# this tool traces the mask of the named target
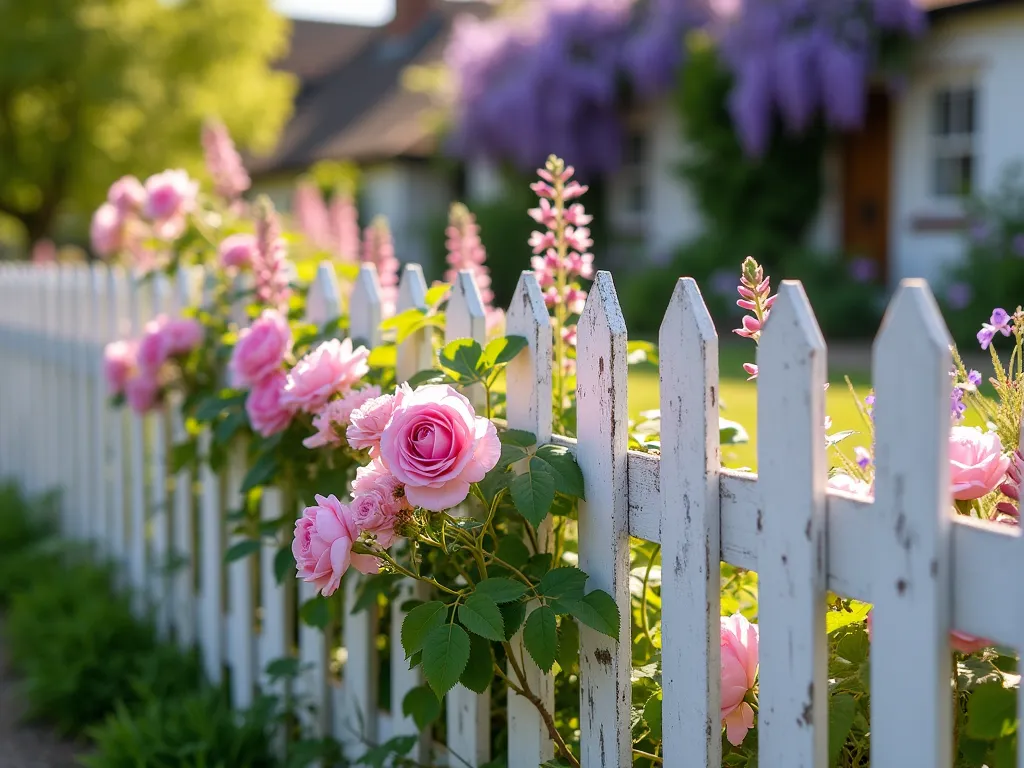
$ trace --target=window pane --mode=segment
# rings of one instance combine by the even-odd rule
[[[970,88],[964,88],[953,92],[951,100],[951,118],[950,131],[955,134],[962,135],[971,133],[973,129],[974,91]]]
[[[646,191],[641,179],[636,179],[629,185],[629,194],[627,203],[628,209],[631,213],[641,214],[645,212],[646,208]]]
[[[965,132],[972,134],[976,131],[977,121],[977,117],[976,113],[977,107],[977,94],[975,89],[972,88],[967,91],[966,98],[966,127]]]
[[[971,195],[973,188],[973,174],[974,158],[970,155],[966,155],[958,158],[957,169],[957,194],[964,195]]]
[[[644,155],[644,148],[645,138],[642,132],[636,131],[631,131],[626,135],[625,152],[625,164],[632,166],[638,166],[642,164]]]
[[[951,109],[951,92],[947,89],[942,89],[935,94],[933,101],[933,117],[932,128],[933,134],[941,136],[946,135],[950,132],[950,127],[951,119],[950,115]]]

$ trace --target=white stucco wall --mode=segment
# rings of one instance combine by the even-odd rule
[[[891,281],[915,275],[940,283],[945,266],[961,257],[964,249],[963,235],[956,232],[916,232],[912,222],[919,217],[955,217],[962,214],[962,204],[950,199],[937,199],[932,193],[932,151],[930,145],[931,98],[938,88],[970,82],[977,88],[977,164],[975,174],[976,190],[993,190],[1006,164],[1024,157],[1024,6],[974,9],[936,22],[916,52],[908,88],[896,102],[894,111],[893,162],[893,214],[891,218]]]

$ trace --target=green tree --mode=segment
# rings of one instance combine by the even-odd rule
[[[201,170],[200,128],[205,117],[220,116],[242,148],[257,152],[271,149],[290,114],[295,85],[292,76],[270,68],[287,50],[290,25],[261,0],[34,0],[0,2],[0,212],[20,222],[29,243],[52,232],[58,213],[86,214],[102,201],[108,184],[126,172],[143,176],[170,166]]]

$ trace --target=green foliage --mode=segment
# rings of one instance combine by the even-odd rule
[[[422,663],[424,676],[433,691],[440,698],[458,682],[469,660],[470,652],[470,640],[465,630],[457,624],[444,624],[431,630],[424,639]]]
[[[287,50],[288,26],[264,0],[190,0],[168,3],[157,0],[57,0],[49,3],[5,3],[0,6],[0,210],[21,222],[32,242],[51,231],[55,214],[63,208],[86,213],[101,202],[111,181],[126,173],[145,175],[175,166],[198,172],[201,158],[197,139],[202,121],[211,116],[220,116],[242,148],[270,150],[289,115],[294,85],[292,77],[269,66]]]
[[[268,768],[279,764],[272,750],[272,728],[277,718],[276,703],[271,699],[260,699],[249,709],[240,714],[233,710],[226,694],[212,689],[205,689],[169,700],[151,698],[140,708],[118,704],[116,710],[100,725],[89,729],[89,735],[95,743],[95,751],[81,760],[85,768],[134,768],[143,764],[149,768],[176,768],[195,765],[216,766],[249,766],[253,768]]]
[[[1004,169],[998,187],[990,194],[968,201],[969,229],[966,233],[966,260],[948,270],[948,289],[940,296],[944,316],[955,340],[966,349],[973,349],[977,343],[975,335],[995,307],[1002,307],[1011,313],[1021,302],[1020,287],[1024,282],[1024,170],[1024,164],[1017,162]]]
[[[49,572],[59,560],[59,549],[50,537],[55,524],[54,504],[58,498],[52,495],[34,499],[27,499],[18,487],[10,483],[0,484],[0,607],[6,606],[13,595],[24,590],[38,578],[38,574]]]

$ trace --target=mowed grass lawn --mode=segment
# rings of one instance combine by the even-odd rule
[[[720,400],[722,417],[742,424],[750,435],[750,441],[745,444],[722,447],[722,464],[727,467],[756,469],[757,421],[757,382],[748,382],[742,368],[743,362],[753,362],[755,353],[754,345],[727,344],[720,348]],[[855,445],[871,445],[844,377],[848,375],[861,399],[868,394],[870,386],[868,371],[829,370],[830,386],[827,393],[827,413],[832,419],[831,431],[854,430],[862,434],[852,436],[841,445],[850,456]],[[629,380],[629,418],[638,419],[641,411],[659,408],[659,390],[658,371],[654,366],[644,365],[631,368]]]

